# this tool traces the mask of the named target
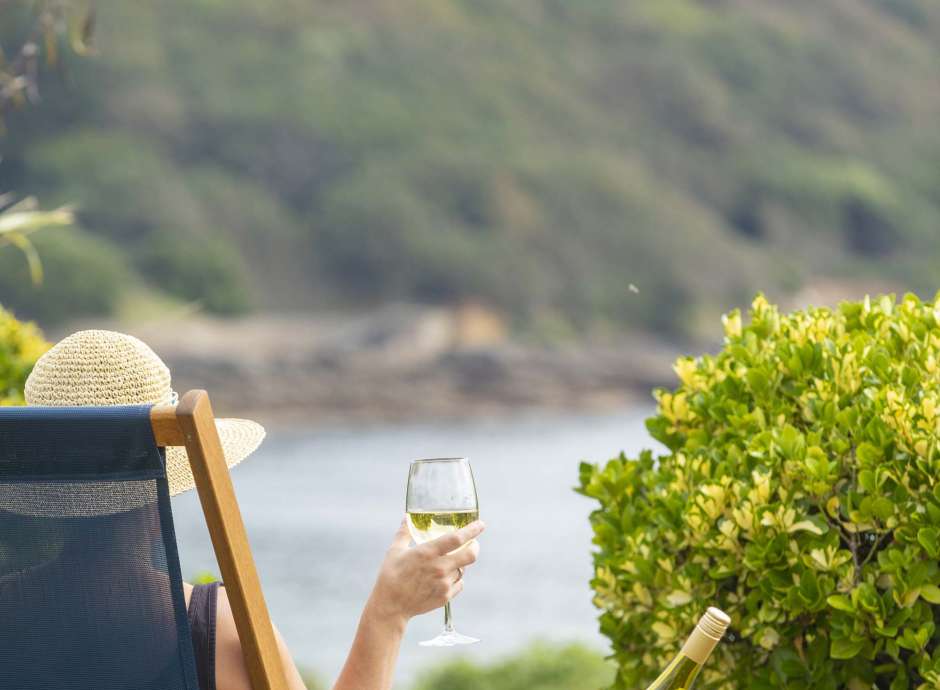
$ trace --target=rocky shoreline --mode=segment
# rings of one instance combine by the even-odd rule
[[[641,402],[648,405],[651,388],[674,382],[671,365],[678,353],[674,347],[645,337],[625,337],[616,345],[549,347],[514,342],[491,314],[401,305],[396,305],[360,315],[267,315],[224,321],[200,316],[140,324],[81,324],[76,327],[116,328],[134,334],[149,344],[172,369],[174,389],[181,391],[196,387],[209,389],[217,414],[251,416],[272,425],[319,425],[352,422],[383,422],[488,416],[544,409],[578,411],[618,409]]]
[[[217,414],[250,416],[271,425],[302,426],[450,419],[550,411],[604,411],[651,403],[651,388],[676,384],[672,364],[681,351],[699,352],[710,347],[706,342],[680,347],[646,334],[620,335],[613,344],[573,344],[553,347],[524,342],[513,337],[504,317],[478,304],[441,308],[393,303],[370,311],[279,314],[266,313],[235,319],[214,318],[185,311],[145,322],[82,322],[48,335],[53,341],[78,328],[109,328],[134,334],[145,341],[171,366],[174,389],[204,388],[210,391]],[[785,311],[813,304],[833,304],[868,294],[900,292],[898,285],[862,280],[816,280],[781,302]]]

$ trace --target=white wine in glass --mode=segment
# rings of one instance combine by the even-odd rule
[[[471,468],[467,458],[434,458],[413,461],[410,465],[406,495],[407,526],[413,539],[419,545],[467,526],[479,518],[477,493]],[[444,607],[445,618],[443,631],[434,639],[422,642],[421,646],[450,646],[477,643],[479,639],[460,634],[454,629],[450,601]]]

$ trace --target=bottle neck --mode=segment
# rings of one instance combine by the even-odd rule
[[[704,664],[711,653],[721,639],[716,639],[701,628],[698,624],[683,646],[681,653],[698,664]]]

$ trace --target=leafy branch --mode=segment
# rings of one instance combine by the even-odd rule
[[[38,208],[38,203],[34,197],[29,197],[16,201],[12,193],[0,194],[0,249],[5,245],[13,245],[22,251],[26,258],[33,284],[42,283],[43,275],[42,265],[37,252],[28,236],[37,230],[48,227],[69,227],[74,221],[74,215],[70,207],[63,207],[50,211],[43,211]]]
[[[26,3],[21,0],[0,0],[0,16],[15,9],[17,5],[32,4],[30,25],[22,42],[8,54],[5,46],[0,45],[0,132],[4,114],[11,109],[37,103],[40,99],[39,85],[40,65],[44,62],[47,67],[54,68],[60,64],[60,43],[65,40],[73,52],[79,55],[87,55],[93,52],[93,39],[96,15],[95,6],[91,0],[43,0],[33,3]]]
[[[40,63],[52,69],[60,64],[60,43],[65,38],[74,54],[87,55],[94,51],[92,41],[95,22],[95,8],[92,0],[42,0],[26,3],[21,0],[0,0],[0,18],[7,12],[15,11],[18,5],[29,4],[30,21],[21,44],[9,56],[4,46],[0,44],[0,135],[4,130],[3,115],[12,108],[36,103],[40,100],[39,87]],[[74,221],[74,214],[68,206],[49,211],[40,210],[36,198],[28,197],[18,200],[12,192],[0,194],[0,246],[13,245],[25,255],[33,285],[41,283],[43,278],[42,263],[29,235],[42,228],[71,226]]]

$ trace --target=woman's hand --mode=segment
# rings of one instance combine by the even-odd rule
[[[389,690],[392,686],[395,663],[408,619],[441,606],[463,589],[463,582],[457,568],[464,568],[476,560],[480,545],[474,540],[484,529],[483,522],[477,521],[455,532],[413,548],[409,548],[410,537],[404,520],[384,559],[374,588],[364,610],[350,654],[333,690]]]
[[[485,528],[483,521],[476,521],[459,530],[413,548],[409,548],[410,538],[405,521],[403,521],[385,557],[367,607],[377,616],[403,624],[412,617],[440,607],[463,590],[463,580],[458,571],[475,562],[479,551],[479,543],[474,540]]]

